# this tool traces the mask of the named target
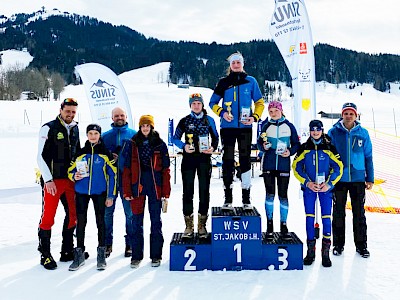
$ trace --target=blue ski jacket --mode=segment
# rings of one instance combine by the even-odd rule
[[[241,117],[242,109],[250,109],[250,116],[254,117],[256,123],[260,118],[264,109],[264,101],[258,84],[254,77],[250,76],[243,72],[232,72],[226,77],[220,79],[211,97],[209,105],[213,112],[221,118],[220,127],[223,128],[251,128],[252,125],[245,125],[240,121]],[[227,122],[223,117],[223,115],[227,110],[227,103],[230,103],[231,111],[234,118],[231,122]],[[222,98],[223,100],[220,107],[219,103]],[[254,111],[252,107],[254,102]]]
[[[370,137],[367,130],[362,127],[358,121],[355,122],[355,126],[350,130],[345,129],[341,118],[329,131],[328,134],[332,140],[332,143],[336,148],[341,157],[344,166],[343,175],[339,182],[374,182],[374,171],[373,162],[372,145]]]
[[[294,172],[294,176],[300,181],[303,190],[306,188],[308,182],[317,182],[317,176],[323,174],[325,177],[325,182],[329,187],[329,192],[333,189],[335,184],[339,181],[343,173],[343,164],[340,159],[340,156],[337,152],[336,148],[332,145],[330,140],[323,135],[319,144],[315,144],[310,136],[304,144],[302,144],[293,161],[292,168]]]
[[[124,163],[124,158],[122,154],[125,146],[126,141],[130,140],[136,133],[136,131],[128,127],[128,123],[120,127],[111,124],[111,129],[104,133],[103,132],[102,138],[107,149],[112,153],[118,154],[118,159],[116,164],[118,171],[117,176],[118,174],[118,182],[121,183],[121,176],[123,171]]]
[[[262,164],[263,168],[263,172],[267,171],[278,170],[276,171],[290,172],[291,165],[290,158],[293,155],[297,152],[300,146],[298,135],[296,129],[293,124],[288,121],[284,116],[278,120],[269,119],[263,126],[260,133],[266,133],[268,142],[271,143],[271,147],[267,150],[265,150],[263,145],[264,141],[261,136],[258,137],[257,142],[257,146],[259,150],[263,153]],[[290,152],[290,156],[288,157],[283,157],[276,152],[278,141],[284,142]]]
[[[116,174],[117,170],[113,163],[114,162],[111,158],[111,154],[106,149],[104,145],[100,140],[98,144],[92,144],[87,140],[84,147],[80,150],[76,159],[72,163],[72,164],[68,170],[68,176],[71,181],[75,181],[75,191],[81,194],[92,195],[99,195],[106,192],[108,198],[113,198],[116,194]],[[89,176],[76,181],[74,180],[74,176],[77,171],[76,166],[76,161],[83,161],[83,160],[87,161]]]

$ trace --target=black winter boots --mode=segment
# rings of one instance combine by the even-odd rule
[[[314,239],[312,240],[307,240],[307,254],[305,258],[303,260],[304,265],[310,265],[314,262],[315,258],[315,254],[316,246],[315,248],[316,242],[316,240]]]

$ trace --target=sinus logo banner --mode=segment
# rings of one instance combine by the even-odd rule
[[[269,29],[272,37],[280,52],[291,75],[294,97],[294,123],[303,143],[309,135],[308,122],[316,117],[315,80],[315,68],[314,49],[312,39],[311,29],[304,0],[275,0],[275,8],[271,20]]]
[[[87,63],[75,67],[76,72],[78,73],[83,82],[90,109],[93,122],[99,124],[102,128],[104,132],[111,128],[111,111],[116,107],[120,107],[126,111],[128,122],[132,127],[133,125],[130,104],[125,90],[119,78],[112,70],[105,66],[97,63]]]

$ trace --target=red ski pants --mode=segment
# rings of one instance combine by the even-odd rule
[[[39,225],[39,228],[45,230],[51,230],[51,228],[54,224],[54,220],[57,209],[60,199],[63,194],[65,195],[64,199],[61,201],[64,207],[66,214],[66,218],[68,218],[68,229],[73,228],[76,224],[77,217],[76,216],[76,209],[75,198],[74,183],[68,179],[53,179],[57,189],[56,195],[49,194],[44,186],[44,193],[42,207],[42,213]]]

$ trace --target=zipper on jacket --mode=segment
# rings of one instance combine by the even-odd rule
[[[89,163],[90,168],[89,169],[89,184],[88,195],[91,195],[92,176],[93,163],[94,153],[94,146],[91,146],[92,150],[91,157]]]
[[[349,131],[348,138],[348,143],[347,141],[348,149],[348,170],[349,182],[353,181],[351,179],[351,136]]]
[[[157,187],[154,175],[154,172],[156,163],[155,162],[153,167],[153,161],[151,158],[150,162],[151,166],[151,169],[153,181],[154,186],[157,200],[161,198],[161,196],[160,198],[157,192]],[[155,156],[153,151],[153,156],[154,162],[156,161],[154,156]]]

